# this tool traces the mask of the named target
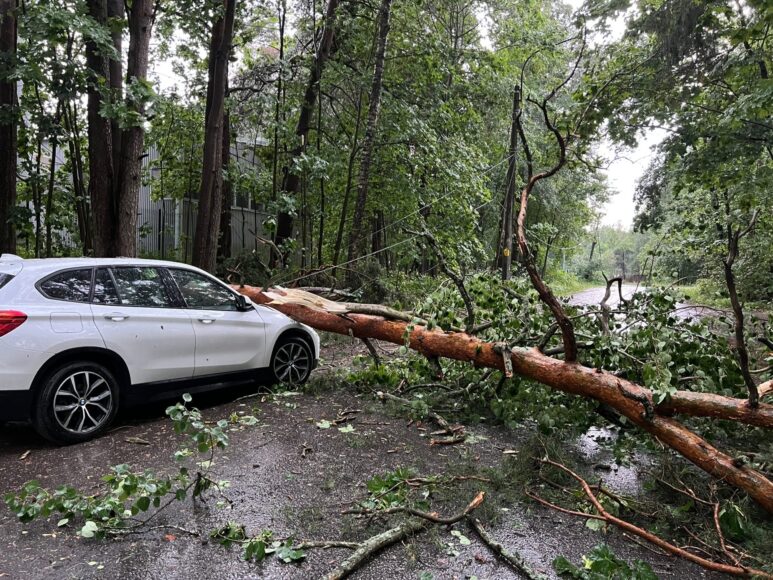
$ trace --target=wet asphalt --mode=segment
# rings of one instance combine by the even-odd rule
[[[5,505],[0,506],[0,579],[38,578],[173,579],[186,580],[232,578],[308,579],[321,577],[350,553],[342,549],[312,550],[301,564],[283,564],[273,559],[256,565],[242,561],[238,548],[227,549],[207,539],[208,532],[230,520],[245,524],[250,534],[269,528],[277,536],[311,540],[362,540],[389,527],[385,522],[367,522],[340,513],[365,495],[365,482],[373,476],[408,466],[422,477],[446,472],[469,475],[500,467],[532,433],[532,427],[515,430],[481,424],[468,428],[473,441],[455,446],[430,446],[428,433],[433,429],[390,414],[369,394],[356,395],[345,390],[273,397],[252,386],[194,398],[194,404],[203,407],[206,419],[228,418],[232,413],[255,414],[260,425],[231,433],[231,446],[216,459],[215,473],[232,483],[226,493],[233,503],[229,510],[216,507],[216,500],[175,503],[154,521],[198,531],[201,537],[192,537],[169,528],[104,540],[83,539],[70,528],[57,528],[57,516],[23,525]],[[127,463],[138,469],[174,470],[171,456],[180,441],[160,405],[124,412],[114,430],[94,441],[68,447],[54,447],[40,439],[27,425],[0,425],[0,493],[14,490],[34,478],[46,486],[71,485],[96,493],[100,478],[114,464]],[[595,545],[605,540],[621,558],[647,560],[661,578],[721,578],[687,562],[659,555],[624,539],[616,530],[605,534],[587,529],[584,521],[534,504],[517,503],[497,506],[497,523],[488,528],[507,548],[518,551],[535,570],[556,578],[550,562],[560,554],[576,562]],[[522,577],[503,565],[463,521],[450,528],[439,526],[384,551],[351,576],[358,579],[416,579],[426,572],[436,579],[506,579]],[[460,492],[431,499],[433,509],[445,515],[458,512],[485,483],[466,482]],[[609,434],[591,431],[577,442],[577,453],[591,465],[610,460],[596,440]],[[639,487],[635,469],[619,469],[607,475],[604,483],[625,493],[636,493]],[[315,426],[321,419],[333,420],[344,410],[355,410],[352,434]],[[323,355],[322,370],[363,350],[357,345],[341,347],[340,342]],[[472,541],[469,546],[461,546],[450,531],[458,530]],[[447,553],[450,542],[457,554]]]

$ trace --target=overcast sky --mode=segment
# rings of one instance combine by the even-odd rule
[[[606,170],[609,185],[612,190],[612,195],[609,201],[605,206],[605,214],[602,220],[602,224],[630,229],[635,211],[633,196],[637,182],[652,159],[656,152],[655,147],[666,137],[666,132],[660,129],[650,130],[639,141],[636,149],[615,152],[608,142],[601,143],[600,152],[606,156],[610,163]]]

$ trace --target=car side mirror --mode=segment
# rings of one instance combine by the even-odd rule
[[[236,304],[237,310],[241,312],[245,312],[253,309],[253,305],[251,301],[245,296],[240,294],[236,298]]]

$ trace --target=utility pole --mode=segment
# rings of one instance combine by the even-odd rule
[[[509,161],[507,175],[507,185],[505,199],[503,225],[504,232],[502,248],[502,280],[509,280],[511,276],[511,270],[513,247],[513,214],[517,172],[517,144],[518,139],[517,122],[520,115],[521,93],[520,86],[515,86],[513,94],[512,116],[509,151]]]

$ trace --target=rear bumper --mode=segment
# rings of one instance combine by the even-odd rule
[[[32,407],[32,392],[29,390],[2,390],[0,393],[0,421],[29,421]]]

